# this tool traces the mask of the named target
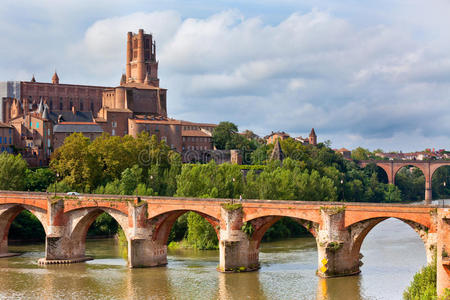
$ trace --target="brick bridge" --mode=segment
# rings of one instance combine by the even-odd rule
[[[45,259],[41,259],[41,263],[76,262],[85,260],[85,242],[88,229],[95,219],[103,212],[110,214],[120,225],[124,231],[128,241],[128,266],[133,267],[147,267],[167,265],[167,241],[172,226],[178,217],[189,211],[193,211],[204,217],[214,228],[219,239],[220,261],[218,271],[255,270],[259,268],[259,245],[264,234],[276,221],[285,216],[290,217],[306,228],[316,238],[318,253],[318,275],[324,277],[352,275],[360,273],[361,259],[360,249],[365,237],[374,226],[388,218],[396,218],[403,221],[416,231],[424,243],[429,263],[437,249],[438,271],[438,291],[450,286],[450,261],[447,254],[450,250],[450,209],[427,205],[311,202],[292,201],[246,200],[240,205],[229,205],[229,200],[221,199],[170,198],[162,197],[135,197],[104,195],[91,195],[69,196],[62,194],[56,196],[43,193],[14,192],[0,191],[0,257],[8,256],[8,234],[11,223],[24,208],[34,214],[41,222],[46,233]]]
[[[443,166],[450,166],[450,161],[428,161],[406,160],[391,161],[379,160],[367,160],[359,162],[360,166],[365,167],[370,164],[374,164],[380,167],[386,172],[389,184],[395,184],[395,177],[398,171],[402,168],[408,166],[412,166],[416,167],[420,169],[424,175],[425,179],[425,202],[429,204],[432,199],[432,177],[435,171],[439,168]]]

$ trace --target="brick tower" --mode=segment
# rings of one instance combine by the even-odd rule
[[[133,34],[132,32],[128,32],[127,39],[127,52],[126,75],[126,83],[134,82],[139,83],[144,83],[145,80],[150,85],[155,87],[159,87],[158,70],[158,63],[156,59],[156,46],[151,34],[145,34],[143,29],[139,29],[138,34]]]
[[[309,144],[312,145],[317,145],[317,136],[315,132],[314,128],[312,128],[309,136]]]

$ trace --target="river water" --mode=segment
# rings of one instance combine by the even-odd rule
[[[426,262],[424,245],[418,235],[407,224],[394,219],[389,219],[379,224],[367,235],[361,250],[364,256],[361,275],[340,278],[322,279],[315,276],[317,265],[317,253],[314,238],[298,238],[262,244],[260,259],[262,268],[257,272],[234,274],[221,274],[216,271],[219,257],[218,251],[201,251],[183,250],[169,251],[169,264],[165,267],[138,269],[127,269],[125,260],[120,257],[118,246],[114,239],[100,240],[88,240],[87,245],[87,254],[93,256],[95,260],[85,263],[61,266],[53,266],[41,267],[37,265],[37,259],[44,256],[44,245],[10,246],[10,252],[24,252],[21,256],[0,259],[0,299],[250,299],[334,299],[338,300],[369,299],[402,299],[402,294],[415,274]]]

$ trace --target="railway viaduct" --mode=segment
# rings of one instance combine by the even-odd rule
[[[429,263],[437,252],[438,284],[438,293],[450,287],[450,259],[447,254],[450,250],[450,208],[424,205],[312,202],[293,201],[247,200],[237,204],[231,204],[229,199],[211,199],[93,195],[68,196],[63,194],[50,195],[45,193],[36,193],[0,191],[0,257],[8,257],[8,234],[10,225],[16,216],[24,209],[34,214],[41,222],[46,233],[45,257],[40,260],[41,264],[80,262],[85,260],[85,242],[88,228],[101,213],[105,212],[111,215],[120,225],[124,231],[128,242],[128,264],[131,268],[161,266],[167,264],[167,241],[172,226],[178,217],[189,211],[193,211],[204,217],[215,228],[219,241],[220,262],[217,270],[224,272],[243,271],[251,271],[259,268],[259,246],[264,233],[282,217],[290,217],[302,225],[316,238],[318,253],[318,266],[317,275],[324,277],[344,276],[358,274],[362,265],[360,249],[365,237],[374,226],[388,218],[400,219],[416,231],[424,243]]]
[[[429,204],[432,199],[432,177],[435,171],[439,168],[443,166],[450,166],[450,161],[429,161],[407,160],[394,160],[390,161],[384,160],[366,160],[359,163],[360,166],[364,167],[370,164],[374,164],[381,168],[386,172],[389,184],[395,184],[395,176],[400,169],[404,167],[411,166],[417,167],[421,170],[424,175],[425,179],[425,202]]]

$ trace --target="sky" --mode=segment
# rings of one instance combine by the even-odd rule
[[[286,131],[292,136],[307,136],[313,126],[320,141],[330,140],[332,147],[353,149],[359,146],[388,151],[413,151],[427,148],[450,149],[450,0],[380,0],[376,1],[352,0],[246,0],[190,1],[186,0],[144,1],[3,0],[0,9],[0,80],[30,80],[33,74],[38,82],[49,82],[56,69],[61,83],[117,86],[125,69],[126,33],[141,28],[153,34],[157,44],[160,85],[168,90],[168,115],[173,118],[206,123],[235,122],[241,131],[249,128],[262,137],[273,131]]]

